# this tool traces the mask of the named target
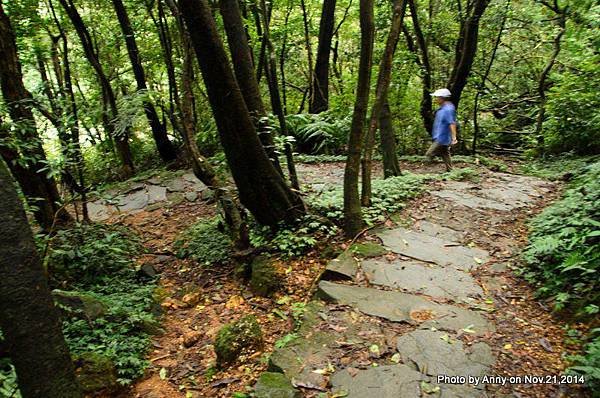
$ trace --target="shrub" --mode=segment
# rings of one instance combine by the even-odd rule
[[[589,343],[584,346],[582,355],[571,356],[569,359],[574,362],[574,366],[571,366],[568,370],[569,373],[583,375],[587,386],[593,391],[600,392],[600,329],[597,328],[591,331],[591,335],[595,334],[595,338],[591,339]]]
[[[205,265],[220,263],[227,261],[232,249],[232,244],[228,235],[221,228],[219,219],[216,217],[210,220],[202,220],[194,224],[183,232],[175,242],[174,246],[178,257],[183,258],[191,258]]]

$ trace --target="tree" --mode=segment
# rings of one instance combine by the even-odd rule
[[[393,14],[390,29],[380,64],[376,90],[376,97],[372,109],[365,140],[362,162],[362,183],[361,202],[363,206],[370,206],[371,202],[371,181],[372,159],[373,148],[375,143],[375,135],[382,110],[387,99],[387,92],[389,88],[391,77],[393,57],[398,41],[403,22],[406,5],[406,0],[395,0],[393,7]],[[389,143],[389,140],[383,140],[381,145]],[[398,169],[397,164],[392,170]],[[389,150],[385,152],[389,154]],[[395,146],[393,150],[395,153]]]
[[[293,222],[305,213],[305,207],[298,194],[290,190],[267,156],[259,140],[253,123],[229,64],[209,6],[205,0],[180,0],[181,13],[187,26],[203,77],[223,148],[231,171],[238,190],[241,203],[251,212],[259,223],[274,226],[282,221]]]
[[[334,28],[336,0],[324,0],[322,10],[319,33],[319,38],[316,61],[312,86],[313,89],[309,109],[309,113],[319,113],[328,109],[329,95],[329,61]]]
[[[101,86],[103,96],[110,109],[111,115],[114,122],[118,117],[118,111],[115,94],[108,78],[100,62],[98,54],[94,47],[92,38],[82,18],[72,0],[59,0],[70,19],[79,37],[83,47],[86,58],[95,71]],[[104,112],[105,122],[105,126],[108,130],[109,134],[115,141],[118,154],[122,163],[122,175],[127,176],[132,175],[134,170],[133,158],[129,144],[129,134],[128,129],[117,133],[114,123],[109,120]]]
[[[220,5],[220,9],[228,41],[229,48],[231,53],[234,72],[245,102],[250,114],[253,118],[260,139],[269,157],[278,171],[283,175],[279,162],[276,149],[273,138],[272,131],[267,122],[267,113],[263,102],[255,73],[251,50],[248,41],[248,37],[246,32],[237,0],[221,0]]]
[[[360,200],[358,189],[358,181],[363,137],[369,96],[374,34],[373,0],[360,0],[360,13],[361,43],[359,67],[359,71],[354,109],[348,143],[348,151],[344,177],[344,229],[346,236],[352,237],[359,233],[363,225]]]
[[[491,0],[475,0],[472,2],[468,2],[466,13],[466,18],[461,18],[461,25],[458,39],[456,43],[454,65],[449,79],[448,86],[452,94],[452,101],[457,108],[461,98],[463,90],[466,85],[477,51],[479,27],[480,20]]]
[[[76,398],[83,397],[75,377],[74,368],[69,352],[63,337],[58,314],[53,302],[25,213],[5,163],[0,159],[0,230],[0,274],[0,324],[11,359],[16,371],[21,393],[24,398]]]
[[[138,91],[146,92],[147,88],[145,72],[141,62],[140,55],[135,36],[126,8],[121,0],[112,0],[126,44],[127,50],[136,82]],[[165,163],[175,160],[177,156],[177,151],[173,144],[168,137],[165,124],[161,123],[155,108],[150,100],[146,99],[143,103],[144,111],[150,125],[155,143],[159,154]]]
[[[66,211],[61,211],[60,196],[54,178],[48,175],[46,157],[41,141],[36,128],[36,122],[31,108],[33,103],[31,95],[24,87],[20,61],[18,57],[15,38],[9,18],[0,4],[0,69],[0,84],[4,100],[13,123],[13,136],[9,135],[9,130],[0,124],[0,153],[10,168],[13,175],[18,182],[29,203],[33,208],[35,217],[43,230],[49,231],[54,223],[57,216],[61,222],[67,222],[72,219]],[[15,148],[21,148],[20,153]]]

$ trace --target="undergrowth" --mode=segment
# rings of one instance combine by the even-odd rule
[[[537,287],[538,295],[552,300],[556,311],[567,311],[573,314],[576,319],[588,320],[597,317],[600,312],[600,279],[598,275],[600,268],[600,161],[572,171],[578,172],[561,199],[546,209],[531,222],[530,227],[529,244],[526,248],[523,255],[526,266],[521,271],[525,278]],[[600,388],[600,373],[596,367],[600,362],[600,337],[593,333],[588,337],[589,343],[584,349],[585,353],[574,358],[574,365],[570,371],[582,373],[592,388]]]
[[[207,220],[200,220],[181,233],[175,242],[174,246],[177,256],[181,258],[191,258],[204,265],[226,262],[231,254],[232,246],[230,238],[225,231],[218,217]]]

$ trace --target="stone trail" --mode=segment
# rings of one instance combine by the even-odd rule
[[[465,220],[462,230],[425,219],[416,221],[412,226],[377,230],[374,234],[383,242],[383,247],[368,250],[371,254],[348,250],[328,264],[315,298],[308,306],[297,339],[282,348],[276,349],[270,359],[269,371],[282,373],[289,382],[287,389],[282,389],[280,383],[270,389],[267,381],[273,378],[271,373],[260,380],[256,398],[301,396],[298,386],[310,391],[329,391],[336,397],[362,398],[374,396],[378,398],[447,397],[488,397],[483,386],[438,383],[437,376],[478,376],[489,374],[495,359],[492,349],[485,341],[485,336],[495,330],[494,324],[485,316],[486,296],[479,281],[470,273],[494,258],[493,254],[466,241],[467,232],[473,232],[469,227],[469,220]],[[445,182],[440,190],[429,193],[450,208],[490,213],[498,220],[511,220],[515,212],[527,210],[549,190],[542,180],[501,173],[486,173],[480,183]],[[356,353],[369,351],[368,359]]]

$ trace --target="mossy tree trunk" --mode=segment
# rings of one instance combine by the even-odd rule
[[[0,275],[0,324],[11,360],[15,368],[21,393],[24,398],[78,398],[83,397],[75,377],[74,368],[69,352],[63,337],[57,310],[54,306],[34,240],[21,202],[18,196],[12,179],[4,162],[0,160],[0,228]]]

